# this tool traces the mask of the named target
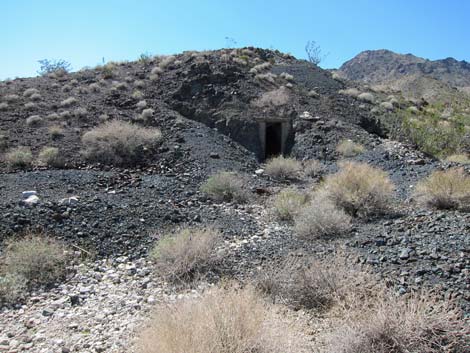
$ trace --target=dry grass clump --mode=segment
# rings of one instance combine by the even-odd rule
[[[356,97],[360,100],[365,102],[372,103],[375,101],[375,98],[373,94],[368,92],[365,92],[360,94]]]
[[[325,167],[321,161],[314,159],[311,160],[307,160],[302,162],[303,166],[303,170],[304,174],[308,177],[317,177],[321,176],[324,172],[325,171]]]
[[[449,156],[444,159],[448,162],[457,163],[465,165],[470,164],[470,155],[466,154],[454,154]]]
[[[57,240],[40,235],[29,235],[20,239],[9,241],[6,245],[3,255],[1,259],[3,273],[13,276],[24,278],[29,285],[50,285],[64,277],[66,272],[67,256],[65,247]]]
[[[340,164],[340,171],[335,174],[326,177],[323,189],[329,199],[338,207],[344,210],[349,214],[353,216],[362,216],[378,214],[382,214],[390,210],[393,200],[393,196],[394,186],[390,180],[386,172],[364,163],[346,162]]]
[[[318,193],[307,206],[302,209],[295,215],[294,220],[295,225],[294,230],[297,235],[303,238],[310,239],[320,237],[329,237],[345,235],[351,228],[351,217],[338,207],[322,193]]]
[[[283,72],[278,76],[285,80],[290,82],[293,81],[294,81],[294,76],[288,73],[284,72]]]
[[[27,168],[31,166],[33,158],[31,150],[29,147],[20,146],[20,147],[15,148],[6,153],[5,158],[6,163],[11,167],[22,168]]]
[[[349,89],[341,90],[339,92],[340,94],[347,95],[352,97],[356,97],[357,98],[361,93],[358,89],[354,88],[347,88]]]
[[[168,56],[164,56],[162,57],[160,63],[159,61],[158,67],[163,70],[171,66],[175,63],[176,57],[172,55]]]
[[[305,205],[308,200],[308,196],[306,192],[300,191],[295,188],[285,188],[272,198],[272,207],[271,211],[276,218],[282,221],[293,221],[294,217],[300,212],[301,208]]]
[[[3,102],[1,103],[0,104],[0,111],[6,111],[8,108],[9,107],[7,102]]]
[[[466,174],[463,168],[454,168],[444,171],[436,171],[417,184],[415,192],[415,196],[419,202],[429,207],[440,209],[455,209],[470,210],[470,176]]]
[[[155,110],[151,108],[147,108],[142,111],[143,112],[139,115],[139,119],[144,121],[148,121],[153,118],[155,111]]]
[[[73,111],[73,115],[77,118],[82,119],[86,117],[88,113],[87,109],[82,107],[78,107]]]
[[[151,252],[151,256],[154,261],[156,272],[160,275],[170,280],[179,281],[190,280],[214,264],[218,261],[218,257],[215,253],[216,248],[221,236],[219,232],[210,228],[201,229],[197,228],[186,228],[174,234],[168,234],[162,237]]]
[[[31,95],[30,98],[33,101],[38,101],[42,99],[42,97],[39,93],[35,93]]]
[[[92,83],[89,85],[89,89],[90,91],[95,93],[100,92],[101,88],[99,84],[97,83]]]
[[[280,88],[270,91],[264,93],[258,98],[254,100],[252,104],[257,107],[261,108],[272,107],[278,107],[286,105],[289,101],[289,94],[288,90],[284,87],[280,87]]]
[[[124,91],[128,89],[130,87],[124,82],[113,82],[111,89],[111,91]]]
[[[144,95],[140,90],[135,90],[134,92],[133,90],[132,96],[131,94],[132,98],[137,99],[141,99],[145,96]]]
[[[140,110],[142,110],[147,107],[147,102],[144,100],[139,101],[136,105],[136,107]]]
[[[23,277],[10,274],[0,274],[0,304],[12,304],[18,301],[18,299],[22,297],[23,294],[27,288],[25,279]]]
[[[394,106],[392,102],[382,102],[381,104],[380,102],[380,107],[388,111],[392,111],[394,108]]]
[[[467,352],[470,345],[470,326],[468,320],[464,319],[462,314],[455,303],[439,300],[434,296],[427,294],[413,294],[408,297],[397,297],[390,293],[372,302],[366,301],[366,305],[357,304],[351,308],[345,322],[328,335],[325,353],[362,353],[366,352],[383,353],[462,353]]]
[[[24,105],[25,110],[30,111],[36,110],[37,108],[37,104],[33,102],[29,102]]]
[[[245,202],[249,199],[249,195],[246,184],[243,177],[236,173],[223,171],[215,174],[208,178],[208,179],[201,187],[201,191],[206,194],[215,201],[226,201],[228,202],[233,201],[241,203]]]
[[[20,96],[16,94],[7,94],[9,95],[5,95],[3,98],[5,102],[12,103],[17,102],[20,98]]]
[[[40,126],[43,121],[43,119],[38,115],[31,115],[33,116],[29,116],[26,120],[26,125],[33,127],[35,127]]]
[[[249,72],[254,74],[258,74],[265,71],[269,70],[271,67],[272,66],[270,62],[264,62],[257,65],[256,65],[252,68],[251,68]]]
[[[52,139],[55,140],[61,138],[64,134],[64,130],[61,126],[57,125],[53,125],[48,128],[48,131]]]
[[[77,99],[73,97],[70,97],[66,99],[62,101],[61,100],[60,106],[63,107],[70,107],[76,104],[77,103]]]
[[[149,327],[141,334],[137,344],[137,352],[142,353],[247,353],[287,353],[294,352],[284,338],[288,333],[288,331],[273,328],[270,324],[272,317],[270,309],[259,295],[252,287],[238,288],[231,286],[227,288],[215,288],[205,293],[198,299],[188,298],[174,303],[158,305],[153,319]]]
[[[106,164],[121,165],[135,165],[143,162],[144,153],[146,149],[153,148],[158,144],[162,137],[160,130],[156,129],[140,127],[126,122],[114,120],[106,122],[84,134],[82,138],[82,143],[84,147],[83,151],[85,158],[90,161],[99,162]]]
[[[133,83],[134,87],[139,88],[137,89],[142,89],[146,87],[145,81],[141,80],[135,80]]]
[[[40,164],[44,165],[58,168],[63,167],[65,163],[63,158],[58,148],[54,147],[45,147],[39,152],[38,159]]]
[[[356,143],[351,140],[347,139],[344,139],[337,145],[336,150],[341,156],[346,157],[353,157],[358,155],[364,152],[365,148],[360,144]]]
[[[348,305],[358,297],[367,296],[369,292],[377,291],[378,287],[377,281],[369,275],[352,265],[348,259],[339,255],[330,255],[334,257],[327,260],[319,260],[309,257],[290,256],[278,264],[272,264],[258,273],[256,280],[256,286],[265,294],[270,296],[273,300],[297,309],[317,309],[322,310],[329,309],[333,304]]]
[[[6,134],[0,133],[0,152],[1,152],[7,149],[9,144],[9,140]]]
[[[23,97],[27,97],[28,98],[35,94],[39,94],[39,90],[38,90],[35,88],[30,88],[26,89],[23,93]]]
[[[298,161],[292,158],[286,158],[283,156],[279,156],[271,159],[266,163],[265,169],[265,173],[277,179],[285,180],[286,179],[292,179],[296,178],[299,174],[302,168],[301,162]]]

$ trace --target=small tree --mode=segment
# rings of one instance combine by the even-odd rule
[[[65,73],[69,72],[71,69],[71,64],[68,62],[62,59],[56,60],[43,59],[38,61],[40,65],[40,69],[36,72],[40,75],[47,75],[47,74],[60,72]]]
[[[314,41],[309,41],[306,43],[305,50],[307,54],[308,60],[308,61],[315,65],[319,65],[325,56],[326,55],[322,56],[322,51],[319,45]]]

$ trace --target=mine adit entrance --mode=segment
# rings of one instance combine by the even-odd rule
[[[290,136],[291,130],[291,121],[282,120],[278,120],[270,121],[269,120],[265,121],[259,122],[259,135],[261,144],[262,154],[263,159],[268,159],[276,156],[281,155],[288,153],[289,142],[288,140]]]

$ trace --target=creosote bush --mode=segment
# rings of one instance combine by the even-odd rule
[[[174,303],[158,305],[150,325],[140,336],[137,343],[137,353],[249,353],[288,353],[297,351],[289,346],[294,343],[288,343],[285,337],[289,335],[288,328],[275,327],[271,324],[272,316],[270,308],[252,287],[238,288],[231,286],[227,288],[216,288],[206,292],[199,298],[188,298]]]
[[[444,171],[436,171],[423,180],[418,183],[416,187],[415,194],[416,199],[423,204],[430,207],[440,209],[455,209],[470,210],[470,176],[466,174],[463,168],[454,168]]]
[[[167,234],[160,239],[152,251],[151,256],[154,262],[157,273],[162,276],[170,280],[189,280],[218,261],[218,259],[215,253],[216,247],[220,239],[220,233],[216,230],[209,228],[185,228],[174,234]]]
[[[215,201],[233,201],[242,203],[247,201],[249,198],[249,194],[243,177],[236,173],[223,171],[215,174],[208,178],[208,179],[201,187],[201,191],[206,194]]]
[[[299,236],[306,239],[310,239],[318,237],[325,237],[340,236],[346,234],[351,228],[351,217],[338,207],[324,195],[316,195],[308,205],[302,209],[295,215],[294,220],[295,225],[294,228],[295,233]]]
[[[347,213],[353,216],[365,216],[385,213],[390,210],[392,204],[394,187],[386,172],[364,163],[345,162],[340,164],[340,171],[335,174],[326,177],[322,189],[330,200],[338,207],[342,209]]]
[[[302,166],[300,162],[292,158],[287,158],[283,156],[279,156],[271,159],[266,163],[265,169],[265,173],[277,179],[292,179],[296,178],[299,174],[302,168]]]
[[[360,144],[356,143],[351,140],[347,139],[343,140],[337,145],[336,150],[341,156],[346,157],[353,157],[358,155],[364,152],[365,148]]]
[[[64,166],[64,160],[58,148],[54,147],[44,147],[40,152],[38,156],[39,162],[40,163],[44,165],[59,168]]]
[[[276,218],[282,221],[292,221],[296,215],[300,212],[301,208],[305,205],[308,200],[308,196],[306,192],[298,190],[294,188],[287,188],[282,190],[276,195],[272,198],[272,212]]]
[[[2,258],[3,272],[8,275],[21,277],[25,279],[28,285],[50,285],[64,277],[66,272],[67,256],[65,247],[59,241],[40,235],[28,235],[23,238],[10,241],[7,244]]]
[[[6,153],[5,158],[6,163],[12,167],[23,168],[30,167],[33,159],[32,153],[29,147],[20,146],[20,147],[15,148]]]
[[[141,164],[144,160],[145,151],[155,147],[160,141],[162,137],[160,130],[151,128],[146,128],[131,124],[126,122],[114,120],[105,123],[87,132],[82,136],[83,154],[87,160],[107,164],[127,166]]]

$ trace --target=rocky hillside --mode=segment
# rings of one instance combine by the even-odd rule
[[[400,54],[387,50],[373,50],[361,52],[351,60],[346,62],[340,67],[339,72],[346,78],[350,80],[360,81],[372,84],[379,84],[390,83],[410,76],[431,78],[442,82],[452,87],[464,88],[470,86],[470,63],[463,61],[458,61],[453,58],[448,58],[440,60],[430,60],[418,57],[411,54]]]
[[[56,71],[36,78],[22,78],[0,82],[0,352],[194,352],[195,341],[213,345],[211,349],[197,347],[196,351],[224,352],[224,339],[245,339],[244,332],[255,333],[231,352],[289,353],[341,351],[337,338],[369,337],[361,333],[350,334],[350,319],[359,318],[357,329],[375,327],[367,318],[399,318],[391,331],[402,332],[401,318],[424,288],[434,294],[418,304],[439,302],[431,314],[454,315],[425,321],[453,324],[422,329],[438,336],[431,346],[438,353],[463,353],[468,340],[462,315],[470,312],[469,170],[458,161],[440,162],[412,146],[392,140],[378,117],[410,106],[408,101],[343,80],[316,66],[277,51],[254,48],[242,48],[142,58],[137,62],[112,63],[71,73]],[[425,178],[439,170],[447,171],[462,184],[458,192],[425,195],[417,191]],[[261,341],[258,335],[269,328],[286,328]],[[431,351],[421,345],[400,347],[401,351]],[[384,345],[404,340],[386,336]],[[428,340],[413,336],[409,341],[427,344]],[[287,336],[289,349],[277,341]],[[232,281],[244,289],[230,291]],[[445,350],[449,343],[464,349]],[[166,350],[154,350],[159,345],[169,344]],[[396,314],[384,315],[381,307]],[[423,106],[411,106],[413,114]],[[268,350],[267,343],[279,346]],[[151,315],[161,309],[164,315]]]

